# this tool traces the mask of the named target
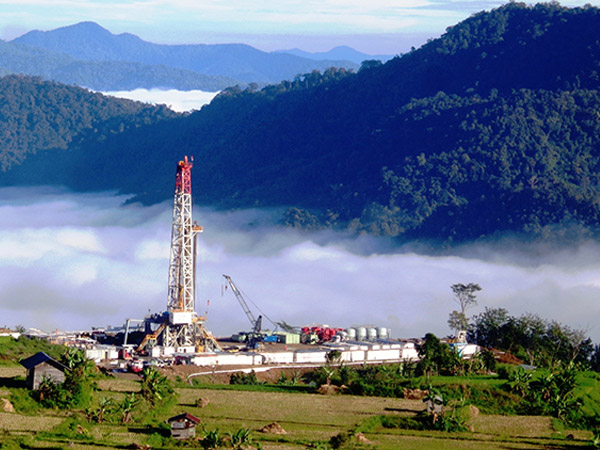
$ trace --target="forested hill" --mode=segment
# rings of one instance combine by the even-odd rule
[[[176,118],[177,114],[164,106],[151,106],[143,103],[109,97],[76,87],[57,84],[30,77],[13,75],[0,78],[0,136],[2,136],[0,148],[0,174],[15,165],[21,164],[26,158],[42,150],[65,150],[83,143],[106,140],[108,136],[118,134],[139,126],[154,124],[162,120]],[[51,162],[49,169],[53,172],[57,166]],[[38,177],[39,184],[45,182],[44,177]],[[86,157],[82,154],[77,156]]]
[[[72,169],[68,180],[75,189],[115,188],[134,193],[148,203],[171,197],[174,162],[186,153],[195,155],[194,188],[196,201],[224,207],[291,206],[285,218],[289,224],[305,226],[338,226],[388,235],[449,240],[472,239],[504,231],[518,231],[536,234],[569,229],[596,231],[600,212],[600,9],[593,7],[566,9],[555,3],[530,6],[512,2],[500,8],[472,16],[421,48],[383,64],[365,62],[358,73],[330,69],[321,74],[315,72],[260,90],[226,90],[200,111],[172,122],[124,133],[71,152],[61,164]],[[44,157],[28,160],[29,175],[58,161],[49,151]],[[83,161],[95,167],[95,176],[78,176]],[[6,175],[14,182],[22,180],[23,172],[14,170]],[[138,174],[128,170],[136,164]],[[54,182],[65,182],[55,175]]]

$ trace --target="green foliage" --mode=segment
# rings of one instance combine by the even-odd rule
[[[92,392],[98,387],[94,380],[98,373],[97,369],[93,361],[86,358],[85,354],[82,350],[71,347],[67,347],[61,358],[61,362],[67,367],[65,374],[65,382],[59,387],[65,392],[66,396],[64,407],[87,407],[91,403],[92,397]]]
[[[468,334],[468,339],[480,346],[508,351],[532,365],[547,367],[551,367],[558,363],[566,364],[573,362],[589,365],[593,364],[593,347],[590,339],[586,337],[583,331],[573,329],[554,321],[545,320],[538,316],[531,314],[526,314],[516,317],[509,315],[505,308],[486,308],[484,312],[473,317]]]
[[[232,433],[228,433],[229,442],[231,446],[234,450],[241,450],[246,446],[252,444],[252,440],[251,431],[245,428],[242,428]]]
[[[466,330],[469,324],[468,320],[465,314],[461,312],[454,310],[449,315],[448,321],[448,325],[450,329],[457,332],[460,330]]]
[[[0,133],[6,137],[0,150],[0,170],[4,172],[12,166],[20,164],[29,156],[43,150],[58,149],[65,150],[75,143],[80,141],[85,133],[90,133],[92,139],[104,139],[109,135],[167,118],[176,117],[175,113],[162,106],[157,107],[122,99],[109,98],[85,89],[48,82],[35,78],[15,75],[0,78],[0,91],[3,101],[0,107]]]
[[[32,339],[21,335],[17,340],[10,337],[0,339],[0,362],[5,362],[9,364],[18,364],[19,361],[28,357],[41,351],[58,360],[64,351],[64,347],[62,346],[51,344],[44,340],[40,339]]]
[[[482,290],[478,283],[468,283],[467,285],[460,283],[451,285],[451,289],[455,296],[454,300],[459,304],[460,308],[460,312],[463,316],[466,314],[466,310],[470,307],[477,304],[476,297],[476,292]]]
[[[356,395],[378,396],[385,397],[394,397],[399,398],[403,396],[403,388],[405,387],[407,380],[404,373],[403,364],[391,364],[387,365],[367,365],[354,369],[347,369],[347,373],[341,372],[349,393]]]
[[[511,414],[515,414],[519,411],[522,400],[519,396],[505,391],[501,388],[485,383],[480,384],[467,384],[447,385],[440,388],[444,394],[445,398],[451,399],[453,401],[458,401],[464,399],[465,403],[473,405],[480,409],[480,411],[486,414],[500,414],[504,415]]]
[[[121,423],[130,423],[133,419],[133,412],[136,407],[139,403],[139,398],[133,393],[129,393],[131,394],[126,395],[123,400],[119,406],[119,411],[121,415]]]
[[[34,398],[35,394],[26,388],[15,388],[11,390],[11,395],[10,400],[14,407],[16,411],[22,414],[30,415],[34,415],[38,412],[40,408],[40,404]]]
[[[77,407],[82,408],[87,408],[90,404],[92,400],[92,394],[96,387],[94,379],[97,375],[97,371],[96,367],[92,361],[86,358],[83,351],[68,346],[60,358],[60,362],[66,367],[65,374],[65,379],[63,383],[57,383],[51,378],[46,377],[42,380],[38,389],[34,392],[34,396],[39,403],[45,407],[64,409],[68,409]]]
[[[56,383],[51,377],[44,377],[40,383],[38,388],[34,393],[36,400],[43,406],[47,408],[67,408],[69,403],[68,398],[68,393],[61,384]]]
[[[442,374],[457,374],[461,372],[462,368],[462,363],[461,359],[457,353],[450,349],[448,345],[441,343],[439,339],[430,332],[424,338],[423,343],[418,347],[418,351],[420,359],[416,367],[416,374],[428,376]]]
[[[31,438],[27,437],[19,436],[9,436],[7,432],[2,431],[0,434],[0,450],[20,450],[24,449],[31,448],[30,443]]]
[[[508,380],[508,384],[510,391],[522,397],[526,396],[529,390],[529,385],[532,379],[533,375],[533,371],[526,371],[523,367],[519,367],[510,373]]]
[[[88,420],[98,423],[109,421],[111,416],[117,411],[117,406],[112,398],[102,397],[99,401],[98,407],[93,409],[89,408],[86,413]]]
[[[326,362],[329,364],[337,364],[341,362],[342,352],[339,350],[330,350],[325,356]]]
[[[218,429],[214,429],[207,432],[204,436],[200,441],[202,448],[208,450],[216,449],[220,448],[223,444],[223,437]]]
[[[203,157],[194,178],[199,187],[196,202],[226,207],[292,206],[282,221],[307,228],[335,226],[348,230],[408,238],[427,238],[451,243],[511,232],[559,240],[600,232],[600,156],[596,150],[600,139],[597,32],[600,27],[598,7],[564,8],[556,3],[529,5],[511,2],[499,8],[473,16],[452,27],[438,39],[382,65],[367,63],[354,75],[342,69],[310,72],[271,86],[225,89],[212,103],[196,113],[165,121],[166,111],[128,103],[111,102],[74,89],[12,78],[3,80],[8,99],[2,118],[2,167],[13,167],[27,158],[27,167],[13,169],[3,177],[4,183],[61,184],[81,190],[103,189],[135,194],[146,203],[163,201],[171,193],[172,149]]]
[[[84,441],[91,440],[90,427],[88,423],[76,415],[74,415],[69,417],[51,430],[53,435],[69,439]]]
[[[464,408],[456,407],[449,407],[444,409],[444,411],[433,424],[434,429],[447,432],[454,432],[467,431],[468,429],[467,425],[468,419]]]
[[[159,406],[164,406],[175,400],[175,395],[174,390],[169,380],[154,367],[146,367],[142,372],[142,380],[140,394],[149,404],[153,408]]]
[[[259,385],[264,383],[259,382],[253,369],[247,374],[243,372],[235,372],[230,375],[230,385]]]
[[[598,430],[595,430],[592,439],[592,444],[596,449],[600,449],[600,429],[596,429]]]

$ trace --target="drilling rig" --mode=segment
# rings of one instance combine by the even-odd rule
[[[185,157],[177,166],[171,236],[171,241],[168,286],[167,313],[160,316],[160,326],[152,333],[147,334],[138,349],[143,349],[146,345],[151,346],[159,342],[165,347],[175,348],[179,352],[213,351],[221,349],[215,338],[204,326],[204,317],[197,316],[195,309],[195,286],[196,236],[204,230],[192,218],[191,170],[194,164]]]

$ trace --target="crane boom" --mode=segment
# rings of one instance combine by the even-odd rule
[[[260,333],[262,326],[262,316],[259,315],[258,320],[254,315],[249,308],[245,300],[243,295],[237,286],[233,281],[230,276],[223,274],[223,276],[229,284],[235,296],[249,320],[253,328],[253,333]]]

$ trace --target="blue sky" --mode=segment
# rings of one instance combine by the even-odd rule
[[[412,45],[418,46],[430,38],[438,37],[446,28],[482,10],[489,10],[507,2],[492,0],[262,0],[252,2],[243,0],[0,0],[0,39],[9,40],[33,29],[48,30],[88,20],[94,21],[115,33],[129,32],[155,43],[219,43],[242,42],[267,51],[297,47],[309,51],[325,51],[337,45],[348,45],[366,53],[394,54],[405,51]],[[570,0],[561,2],[565,6],[582,6],[592,0]]]

